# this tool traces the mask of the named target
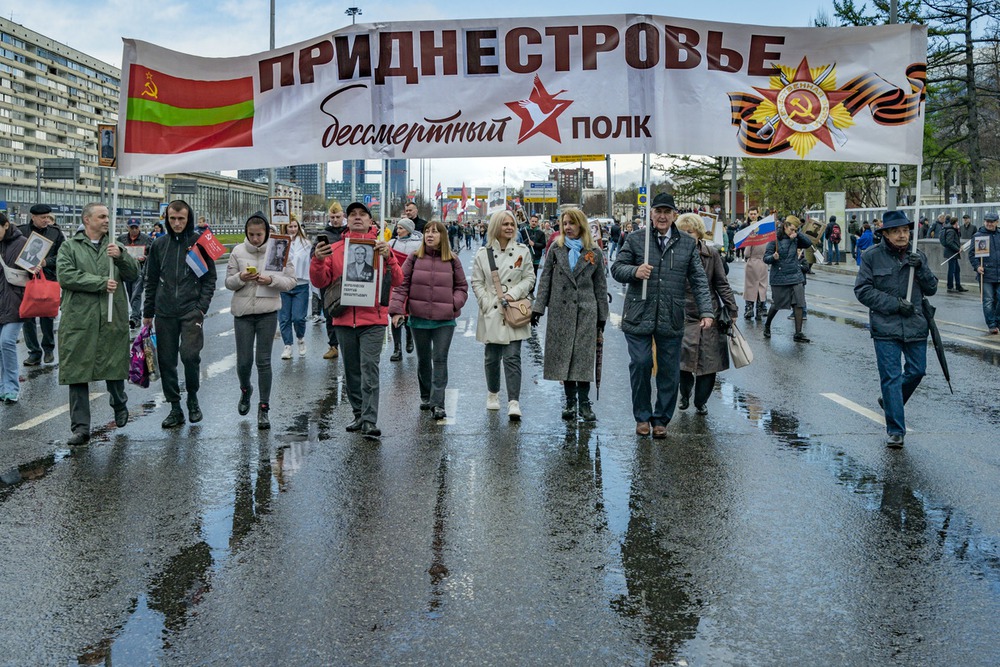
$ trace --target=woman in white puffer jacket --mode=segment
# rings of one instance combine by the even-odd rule
[[[269,397],[271,385],[271,358],[277,323],[277,313],[281,306],[280,293],[296,286],[295,270],[291,261],[286,261],[282,270],[268,270],[269,261],[274,269],[274,254],[284,255],[270,238],[270,226],[264,214],[258,211],[249,217],[245,225],[246,240],[233,248],[228,262],[225,286],[234,292],[231,303],[231,311],[234,317],[237,358],[237,370],[241,391],[238,407],[239,415],[245,415],[249,412],[252,389],[250,378],[252,367],[256,364],[258,375],[259,400],[258,413],[258,429],[269,429]]]

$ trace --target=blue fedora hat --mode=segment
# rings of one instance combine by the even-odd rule
[[[883,215],[882,222],[882,230],[898,227],[906,226],[912,229],[915,224],[909,220],[903,212],[896,210],[892,211],[888,211]]]

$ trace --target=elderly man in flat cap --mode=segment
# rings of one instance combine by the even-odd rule
[[[41,263],[42,270],[46,278],[53,281],[57,281],[56,264],[56,256],[65,239],[63,232],[55,225],[51,207],[45,204],[38,204],[30,208],[31,221],[20,228],[21,233],[26,237],[36,233],[50,240],[52,244]],[[54,363],[56,340],[54,333],[54,318],[37,318],[42,334],[42,340],[39,342],[35,318],[23,320],[23,333],[28,355],[24,362],[24,366],[38,366],[41,362]]]
[[[632,233],[625,240],[611,268],[612,277],[627,286],[621,328],[625,335],[630,359],[629,369],[633,409],[637,435],[665,439],[667,425],[672,418],[677,400],[680,376],[680,355],[684,329],[686,292],[689,287],[694,297],[703,329],[714,325],[714,310],[704,269],[695,239],[673,228],[678,212],[671,194],[659,193],[651,204],[651,228],[648,233]],[[652,403],[651,387],[654,340],[657,369],[655,407]],[[642,296],[643,282],[647,285],[646,297]]]
[[[993,211],[984,214],[984,224],[972,239],[972,243],[968,256],[971,264],[981,284],[982,295],[982,306],[986,325],[991,335],[1000,335],[1000,231],[998,231],[998,213]],[[982,255],[982,249],[988,250],[988,254]],[[980,256],[976,257],[978,248]]]

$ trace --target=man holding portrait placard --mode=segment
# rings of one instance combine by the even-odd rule
[[[1000,335],[1000,233],[998,233],[998,215],[995,211],[984,214],[984,224],[972,239],[972,249],[969,253],[970,262],[981,284],[982,305],[985,321],[990,335]]]

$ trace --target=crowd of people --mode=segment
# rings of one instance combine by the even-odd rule
[[[256,385],[258,429],[269,429],[274,334],[280,330],[283,360],[306,356],[305,331],[311,292],[315,291],[327,329],[326,359],[340,359],[353,418],[345,430],[379,438],[380,360],[388,326],[394,342],[390,362],[416,351],[420,408],[438,420],[445,419],[449,353],[455,328],[472,288],[478,309],[475,339],[484,345],[485,408],[521,420],[522,346],[545,316],[543,378],[561,383],[566,397],[562,415],[568,421],[596,422],[590,391],[595,379],[595,360],[610,315],[608,275],[626,287],[620,326],[627,346],[632,411],[637,435],[663,439],[676,409],[706,414],[717,374],[728,369],[727,335],[740,310],[727,276],[731,247],[714,247],[701,214],[679,212],[671,194],[659,193],[651,202],[648,231],[615,222],[597,232],[580,209],[566,209],[553,221],[502,211],[467,227],[484,229],[468,280],[458,254],[467,237],[441,221],[420,219],[415,204],[408,204],[390,239],[381,232],[364,203],[332,204],[325,227],[312,243],[294,215],[276,249],[275,229],[262,211],[246,219],[243,239],[229,254],[223,283],[232,295],[239,393],[236,409],[240,416],[249,414]],[[135,223],[114,240],[109,235],[109,209],[98,202],[85,207],[77,233],[65,239],[45,204],[31,208],[32,221],[20,229],[0,213],[0,401],[13,404],[20,396],[16,343],[23,329],[28,366],[59,361],[59,383],[69,386],[70,445],[82,445],[90,439],[89,382],[104,381],[117,427],[128,423],[127,375],[131,332],[140,324],[157,332],[156,358],[168,412],[161,425],[167,430],[204,419],[198,397],[205,321],[217,284],[215,261],[192,262],[189,254],[204,252],[197,240],[206,226],[185,201],[175,200],[166,207],[164,232],[146,236]],[[935,294],[938,282],[923,253],[910,246],[916,225],[899,211],[887,211],[876,229],[853,218],[848,228],[859,269],[854,293],[869,308],[889,445],[902,446],[905,431],[903,408],[925,372],[929,314],[925,297]],[[764,320],[763,337],[769,338],[776,313],[790,308],[795,326],[793,340],[806,344],[803,252],[813,246],[794,214],[778,221],[774,241],[744,247],[744,318]],[[998,334],[1000,257],[996,212],[969,239],[989,252],[967,253],[982,286],[984,315],[990,334]],[[41,341],[18,312],[27,277],[39,271],[58,281],[63,293],[57,342],[52,321],[41,321]],[[50,250],[29,270],[15,266],[32,232],[53,241]],[[958,257],[964,236],[957,219],[945,219],[931,232]],[[373,283],[369,296],[347,298],[343,283]],[[839,246],[839,226],[832,216],[822,236]],[[760,220],[760,209],[749,209],[748,225]],[[949,290],[962,285],[949,267]],[[178,367],[185,373],[183,397]]]

